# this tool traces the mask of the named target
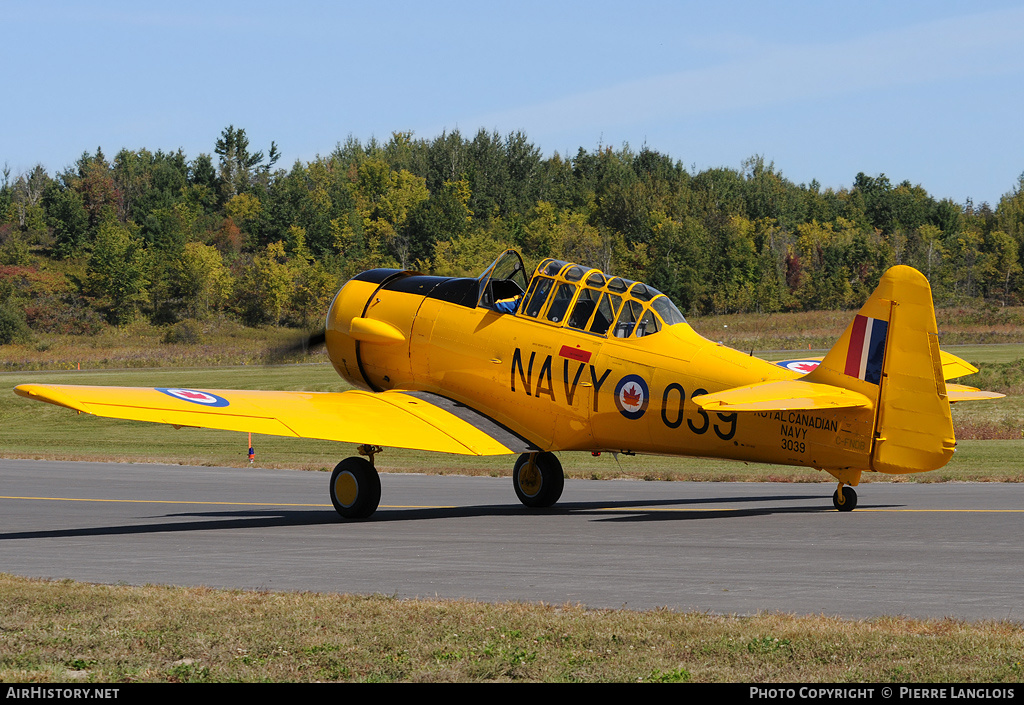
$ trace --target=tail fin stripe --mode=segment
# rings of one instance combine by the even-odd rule
[[[851,337],[846,360],[845,370],[845,374],[862,379],[862,366],[864,355],[865,328],[868,320],[865,316],[857,315],[852,326]]]
[[[879,384],[881,376],[888,322],[858,314],[852,326],[851,335],[844,372],[850,376],[858,378],[873,384]]]
[[[888,322],[880,319],[871,319],[871,331],[865,363],[865,381],[875,384],[880,383],[884,359]]]

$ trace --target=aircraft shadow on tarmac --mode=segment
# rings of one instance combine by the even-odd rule
[[[695,499],[566,502],[547,509],[528,509],[518,504],[439,507],[381,507],[370,521],[339,521],[336,513],[329,509],[278,509],[205,512],[182,512],[149,517],[163,520],[145,523],[0,533],[0,541],[24,539],[81,537],[301,526],[327,525],[354,529],[387,523],[481,517],[496,517],[583,516],[591,520],[615,522],[684,521],[729,518],[737,519],[782,514],[789,515],[800,514],[837,513],[823,501],[820,506],[779,506],[779,502],[801,501],[821,498],[817,495],[771,495],[742,497]],[[688,510],[688,506],[724,503],[772,502],[772,506],[711,508]],[[873,508],[889,508],[896,505],[877,505]]]

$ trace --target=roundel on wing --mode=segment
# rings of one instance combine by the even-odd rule
[[[197,390],[182,388],[156,388],[156,390],[175,398],[185,401],[203,406],[212,407],[227,407],[229,403],[227,399],[211,393]]]
[[[805,360],[790,360],[777,364],[795,372],[802,374],[806,374],[812,371],[820,364],[821,360],[815,359],[809,359]]]
[[[633,374],[623,377],[618,383],[614,392],[616,406],[621,414],[628,419],[635,420],[641,418],[647,409],[649,398],[649,389],[643,378],[638,375]]]

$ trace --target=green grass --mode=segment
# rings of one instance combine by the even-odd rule
[[[854,621],[825,617],[763,614],[745,618],[669,611],[589,610],[581,606],[432,600],[400,600],[392,597],[209,590],[205,588],[107,586],[22,579],[0,574],[0,681],[63,683],[337,681],[360,682],[549,682],[960,683],[1015,684],[1024,680],[1024,626],[1006,622],[966,623],[954,620],[915,620],[896,617]]]
[[[1024,345],[1017,343],[1006,343],[1004,344],[976,345],[943,345],[942,348],[948,352],[976,365],[998,363],[1011,363],[1024,357]],[[969,378],[965,378],[965,382],[969,382]]]
[[[194,367],[237,365],[262,365],[269,351],[298,340],[304,333],[294,329],[270,327],[264,328],[249,328],[229,319],[212,319],[195,325],[201,330],[199,341],[192,344],[163,342],[168,329],[139,322],[119,328],[107,328],[97,335],[85,336],[38,334],[29,343],[0,345],[0,371]]]

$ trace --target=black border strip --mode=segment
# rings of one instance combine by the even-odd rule
[[[453,415],[471,425],[514,452],[521,453],[538,452],[542,450],[527,439],[521,436],[482,413],[466,405],[434,393],[426,392],[406,391],[402,393],[433,405]]]

